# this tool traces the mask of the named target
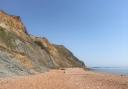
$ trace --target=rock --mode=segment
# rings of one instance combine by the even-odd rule
[[[28,33],[19,16],[8,15],[8,14],[2,11],[0,11],[0,76],[5,76],[20,75],[33,74],[47,71],[50,69],[62,68],[79,67],[85,68],[85,67],[84,63],[74,56],[68,49],[61,45],[56,45],[49,42],[47,38],[41,37],[36,37],[28,34]]]

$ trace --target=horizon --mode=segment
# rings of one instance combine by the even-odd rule
[[[21,16],[21,18],[29,33],[33,35],[44,37],[46,37],[53,43],[60,44],[64,45],[73,52],[76,57],[85,62],[85,66],[86,65],[90,67],[101,66],[111,66],[115,67],[122,66],[128,66],[128,14],[127,10],[128,6],[128,1],[126,0],[106,0],[108,1],[102,0],[89,0],[64,0],[66,1],[58,0],[45,0],[27,1],[23,0],[19,1],[15,0],[11,1],[5,0],[1,0],[0,7],[0,9],[12,15],[17,15]]]

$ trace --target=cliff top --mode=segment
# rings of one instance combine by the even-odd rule
[[[26,29],[24,25],[21,20],[20,16],[17,16],[11,15],[1,10],[0,13],[0,26],[6,29],[7,30],[12,32],[12,31],[16,33],[18,36],[23,36],[21,38],[25,39],[24,40],[29,38],[27,38],[27,34],[28,34]]]

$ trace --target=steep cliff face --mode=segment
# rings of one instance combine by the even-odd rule
[[[3,11],[0,11],[0,26],[4,28],[9,31],[13,32],[17,34],[17,36],[19,36],[24,39],[25,41],[25,39],[29,39],[28,36],[27,34],[26,36],[27,32],[26,29],[22,22],[20,18],[20,16],[17,16],[9,15]],[[22,34],[22,37],[21,36]]]
[[[39,72],[43,72],[48,70],[52,68],[58,68],[77,67],[85,67],[84,63],[79,60],[67,49],[64,46],[60,45],[51,44],[46,38],[36,37],[28,34],[25,27],[21,21],[20,17],[18,16],[9,15],[6,13],[2,11],[0,11],[0,76],[4,76],[21,75],[34,74]]]

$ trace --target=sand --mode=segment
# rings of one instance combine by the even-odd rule
[[[0,89],[128,89],[128,76],[122,76],[106,74],[93,72],[91,71],[84,71],[83,69],[79,68],[67,68],[69,69],[61,70],[52,70],[48,72],[40,74],[32,75],[29,76],[15,77],[0,79]]]

